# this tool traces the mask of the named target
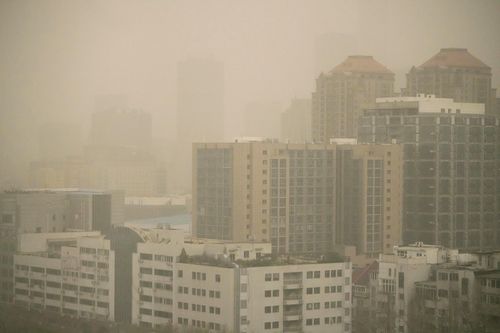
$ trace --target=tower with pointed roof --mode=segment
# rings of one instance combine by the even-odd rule
[[[493,114],[496,112],[494,107],[495,103],[496,92],[491,83],[492,77],[491,68],[473,55],[466,48],[443,48],[435,55],[418,67],[412,67],[407,76],[407,90],[406,94],[409,96],[417,96],[417,94],[432,94],[437,97],[450,98],[457,102],[484,103],[486,114]]]
[[[349,57],[329,72],[320,74],[316,81],[316,90],[312,95],[312,136],[314,142],[328,142],[332,138],[355,138],[357,134],[357,121],[363,107],[368,104],[373,103],[377,97],[387,97],[392,96],[394,87],[394,73],[370,56],[355,55]]]

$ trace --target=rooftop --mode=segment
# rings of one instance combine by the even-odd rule
[[[418,67],[421,68],[448,67],[473,68],[480,68],[489,69],[490,67],[485,64],[480,60],[468,52],[467,48],[442,48],[440,52],[435,55]]]
[[[330,73],[344,73],[348,72],[367,73],[393,74],[393,72],[377,61],[371,56],[359,55],[352,55],[331,70]]]

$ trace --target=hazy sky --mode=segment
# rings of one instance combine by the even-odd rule
[[[314,87],[315,71],[315,39],[322,34],[339,33],[352,36],[359,54],[370,54],[397,73],[397,87],[404,86],[404,75],[412,65],[419,65],[444,47],[465,47],[494,69],[494,86],[500,86],[500,0],[403,1],[399,0],[319,1],[310,0],[198,1],[181,0],[89,1],[0,0],[0,108],[3,132],[18,126],[16,133],[29,132],[30,124],[56,119],[69,119],[88,123],[97,94],[126,94],[131,105],[152,113],[155,120],[155,135],[170,138],[175,138],[176,80],[176,63],[188,57],[213,57],[224,62],[226,78],[226,137],[237,135],[247,102],[259,100],[276,100],[285,108],[292,97],[309,97]],[[26,121],[16,125],[16,118]],[[338,52],[343,57],[342,48]]]

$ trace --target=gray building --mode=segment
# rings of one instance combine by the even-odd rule
[[[56,190],[43,189],[39,190],[21,190],[11,191],[0,194],[0,302],[12,302],[13,280],[13,256],[17,249],[17,241],[18,235],[28,233],[42,233],[61,232],[73,230],[87,231],[96,230],[106,233],[110,230],[112,224],[122,223],[123,217],[123,197],[114,198],[111,192],[65,189]]]
[[[500,161],[500,119],[484,114],[484,105],[471,103],[456,103],[450,99],[436,98],[432,95],[420,95],[416,97],[409,97],[378,99],[376,106],[367,109],[360,120],[358,141],[369,143],[383,143],[398,142],[404,146],[404,160],[403,241],[407,243],[417,241],[470,250],[497,248],[500,243],[500,227],[498,223],[500,183],[499,165]]]

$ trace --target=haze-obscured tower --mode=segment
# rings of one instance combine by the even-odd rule
[[[394,73],[389,70],[370,56],[356,56],[349,56],[349,57],[326,74],[321,74],[316,81],[316,90],[312,95],[312,136],[314,142],[328,142],[330,138],[336,138],[347,137],[352,138],[356,137],[358,118],[364,105],[375,102],[376,97],[385,97],[393,95],[394,79]]]
[[[92,114],[92,118],[90,138],[91,144],[95,146],[129,147],[138,149],[144,151],[149,151],[151,146],[152,136],[152,118],[150,114],[142,111],[123,108],[114,108],[103,111],[98,111]]]
[[[491,68],[473,55],[464,48],[443,48],[435,55],[418,67],[412,67],[407,76],[407,89],[406,94],[409,96],[415,96],[418,94],[432,94],[439,98],[451,98],[456,102],[481,103],[485,105],[485,110],[486,114],[495,114],[496,89],[492,89],[492,75]]]
[[[311,99],[293,99],[290,105],[281,115],[281,140],[291,142],[299,143],[310,142],[311,140]]]
[[[177,73],[178,98],[177,103],[177,132],[178,142],[185,142],[189,143],[201,141],[222,141],[224,137],[224,70],[223,63],[209,58],[207,59],[191,59],[183,61],[178,64]]]

